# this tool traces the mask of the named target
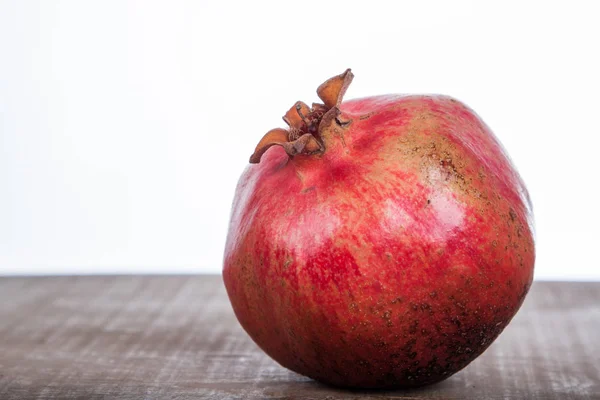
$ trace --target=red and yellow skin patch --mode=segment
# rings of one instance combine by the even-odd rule
[[[321,155],[288,157],[282,149],[274,146],[263,155],[260,164],[249,166],[242,176],[236,192],[225,254],[223,276],[233,308],[244,329],[267,354],[289,369],[330,384],[359,387],[402,387],[422,385],[442,380],[467,365],[490,345],[517,312],[531,284],[535,257],[531,223],[532,217],[525,187],[493,134],[473,112],[454,99],[441,96],[383,96],[342,103],[342,117],[352,121],[344,127],[335,125],[322,136],[326,151]]]

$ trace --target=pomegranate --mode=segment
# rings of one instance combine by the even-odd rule
[[[508,324],[521,305],[531,285],[535,258],[531,206],[524,184],[495,136],[474,112],[453,98],[439,95],[386,95],[341,102],[353,76],[350,70],[325,82],[316,90],[322,102],[310,107],[299,101],[283,116],[290,129],[273,129],[261,139],[236,189],[224,258],[223,278],[233,309],[241,325],[262,350],[286,368],[328,384],[347,387],[374,388],[412,387],[435,383],[459,371],[483,352]]]

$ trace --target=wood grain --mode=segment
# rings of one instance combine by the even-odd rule
[[[346,391],[325,386],[283,369],[260,351],[240,328],[229,305],[220,277],[121,276],[117,277],[66,277],[0,278],[0,399],[310,399],[369,399],[382,398],[405,399],[600,399],[600,283],[535,283],[521,311],[497,341],[483,355],[464,370],[442,383],[422,389],[406,391]]]

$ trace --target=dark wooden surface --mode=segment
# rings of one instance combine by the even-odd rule
[[[482,356],[461,372],[442,383],[426,388],[408,391],[346,391],[325,386],[285,370],[263,354],[243,332],[233,315],[220,278],[215,276],[181,277],[78,277],[0,278],[0,399],[192,399],[203,398],[226,399],[366,399],[383,398],[406,399],[432,398],[437,399],[600,399],[600,283],[535,283],[521,311],[501,336]]]

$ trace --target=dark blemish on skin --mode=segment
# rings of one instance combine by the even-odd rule
[[[335,121],[340,127],[344,128],[351,124],[352,120],[342,120],[338,118],[340,117],[336,117],[335,120]]]
[[[449,158],[443,159],[445,160],[440,160],[440,164],[445,167],[449,167],[453,169],[454,169],[454,166],[452,162],[452,159],[448,157]]]
[[[459,319],[456,317],[452,317],[451,320],[451,322],[459,328],[461,327],[461,323]]]
[[[415,319],[409,328],[409,333],[412,334],[416,333],[418,328],[419,322],[420,321],[416,320]]]
[[[416,339],[414,338],[410,340],[402,347],[402,350],[406,353],[411,353],[412,351],[413,346],[416,344]]]
[[[515,211],[511,208],[509,211],[509,215],[512,221],[514,222],[517,216],[516,215]]]
[[[316,187],[315,186],[311,186],[311,187],[306,188],[302,190],[302,193],[305,193],[315,190]]]

